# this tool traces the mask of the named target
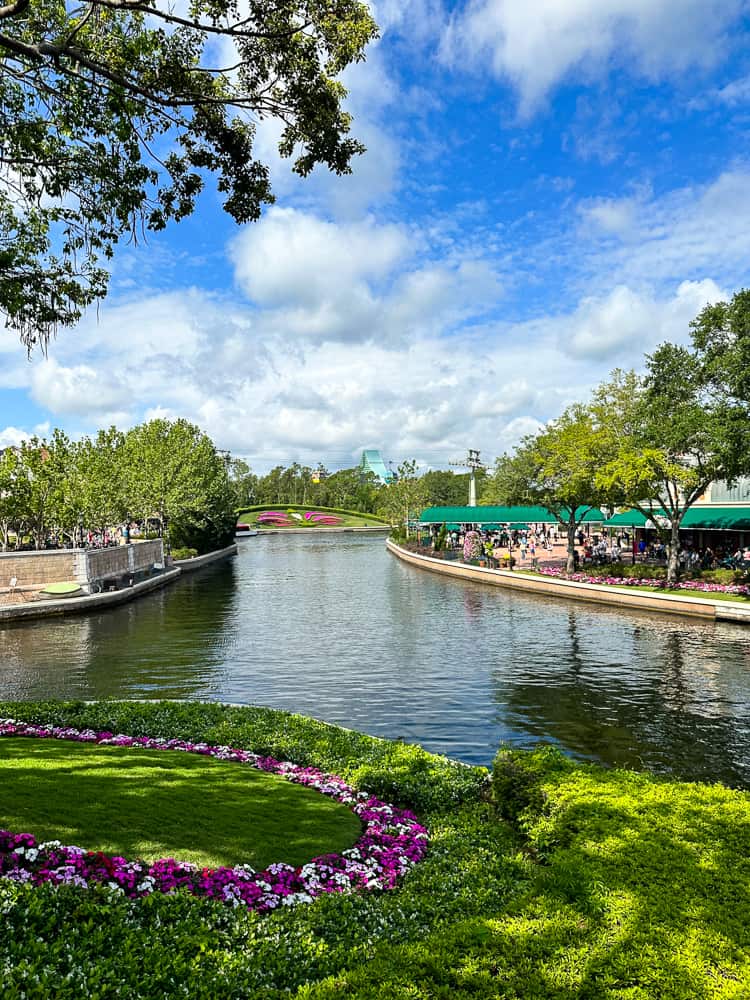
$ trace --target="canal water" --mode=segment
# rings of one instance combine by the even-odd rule
[[[225,701],[279,707],[377,735],[400,738],[468,762],[489,764],[499,743],[528,748],[540,742],[554,743],[576,757],[750,788],[750,630],[737,625],[627,612],[526,595],[440,577],[405,565],[386,552],[383,536],[315,534],[244,538],[237,559],[201,571],[154,595],[103,614],[0,627],[0,699],[86,698],[170,698]]]

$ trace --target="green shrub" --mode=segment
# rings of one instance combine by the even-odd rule
[[[178,548],[172,548],[171,553],[173,559],[178,561],[193,558],[198,555],[198,550],[190,547],[180,547]]]
[[[743,581],[746,576],[745,572],[740,570],[724,569],[702,570],[697,577],[706,582],[727,585]],[[685,578],[694,578],[694,574],[685,573]]]

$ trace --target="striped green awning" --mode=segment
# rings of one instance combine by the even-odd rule
[[[423,511],[420,517],[421,523],[469,523],[487,525],[492,524],[499,525],[516,524],[555,523],[557,519],[543,506],[497,506],[481,505],[473,507],[432,507]],[[582,517],[585,523],[603,523],[604,516],[600,509],[591,509]]]

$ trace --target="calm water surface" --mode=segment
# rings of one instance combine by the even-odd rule
[[[241,539],[238,558],[187,578],[157,594],[103,614],[0,628],[0,698],[179,698],[260,704],[291,710],[378,735],[401,738],[470,762],[489,764],[500,741],[523,748],[550,741],[579,757],[750,787],[750,630],[736,625],[613,611],[447,580],[404,565],[386,552],[382,535],[274,536]]]

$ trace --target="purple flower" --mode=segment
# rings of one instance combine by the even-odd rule
[[[245,865],[205,869],[169,857],[149,863],[63,845],[56,841],[38,843],[32,834],[0,830],[0,877],[32,883],[72,884],[84,887],[99,882],[134,899],[155,892],[171,893],[182,887],[194,894],[216,898],[232,906],[242,905],[261,913],[268,912],[282,905],[298,905],[324,893],[353,891],[357,889],[392,889],[399,878],[423,858],[428,846],[428,832],[410,811],[398,809],[351,787],[340,778],[311,768],[260,756],[246,750],[164,738],[135,737],[107,732],[80,731],[69,727],[42,727],[0,718],[0,735],[63,739],[108,745],[189,752],[245,764],[309,787],[350,806],[365,827],[361,836],[352,849],[315,858],[300,868],[276,862],[260,873]]]

